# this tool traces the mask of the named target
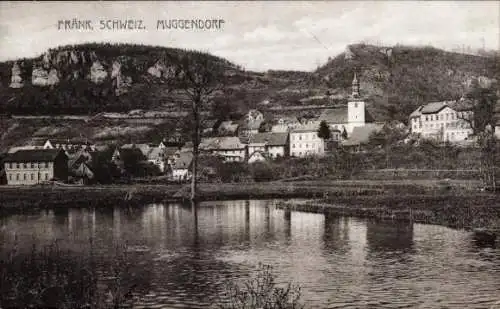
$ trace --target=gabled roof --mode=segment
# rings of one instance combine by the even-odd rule
[[[240,139],[237,137],[217,137],[213,138],[209,138],[203,139],[202,140],[199,146],[200,149],[209,150],[224,150],[241,149],[245,147],[245,145],[241,143]]]
[[[421,110],[421,113],[424,114],[429,114],[436,113],[443,109],[447,107],[448,105],[446,101],[441,101],[443,102],[432,102],[425,105],[423,107]]]
[[[424,106],[421,106],[419,107],[414,111],[410,114],[409,118],[421,117],[420,116],[422,115],[421,111],[423,107]]]
[[[180,154],[179,158],[176,159],[172,167],[174,169],[188,169],[190,166],[192,162],[193,156],[192,152],[184,152]]]
[[[282,133],[268,132],[266,133],[258,133],[251,136],[249,140],[249,143],[264,143],[269,146],[283,146],[287,145],[288,133]]]
[[[157,147],[153,147],[155,148],[150,148],[149,153],[148,151],[147,156],[148,160],[157,160],[161,158],[165,152],[161,149]]]
[[[4,162],[53,162],[59,155],[63,155],[67,157],[62,150],[56,149],[36,149],[32,150],[19,150],[13,153],[9,153],[4,160]]]

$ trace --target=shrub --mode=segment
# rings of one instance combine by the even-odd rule
[[[300,309],[304,308],[304,305],[300,303],[301,291],[300,287],[288,283],[285,287],[278,287],[275,281],[275,277],[270,266],[266,265],[259,265],[259,269],[256,276],[247,280],[240,285],[232,283],[227,286],[222,296],[223,299],[217,307],[221,309]]]

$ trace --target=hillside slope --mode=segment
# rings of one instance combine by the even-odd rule
[[[347,90],[353,78],[353,72],[357,72],[361,85],[362,90],[371,100],[371,104],[376,114],[385,118],[395,118],[403,120],[417,107],[424,103],[439,100],[447,100],[461,97],[467,90],[473,79],[479,79],[481,85],[488,88],[495,80],[500,80],[500,58],[497,53],[492,53],[488,56],[469,55],[449,52],[430,47],[412,47],[404,46],[384,47],[361,44],[355,44],[347,47],[345,52],[337,56],[321,67],[314,73],[326,81],[331,89]]]

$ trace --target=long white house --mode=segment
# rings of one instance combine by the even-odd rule
[[[452,101],[434,102],[423,105],[410,114],[409,121],[410,128],[412,133],[416,133],[425,138],[432,138],[441,141],[458,142],[468,140],[473,132],[471,125],[473,118],[473,113],[471,105],[463,99],[458,101]]]

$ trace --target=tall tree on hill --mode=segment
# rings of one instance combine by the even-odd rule
[[[203,129],[202,124],[202,111],[208,109],[217,91],[222,90],[225,84],[225,70],[228,64],[223,61],[213,57],[206,53],[196,51],[180,53],[168,55],[163,63],[171,64],[172,73],[166,79],[171,90],[181,90],[186,100],[183,100],[186,108],[190,109],[190,116],[191,138],[193,146],[193,157],[191,187],[191,200],[195,201],[197,197],[197,176],[199,153],[199,146]]]

